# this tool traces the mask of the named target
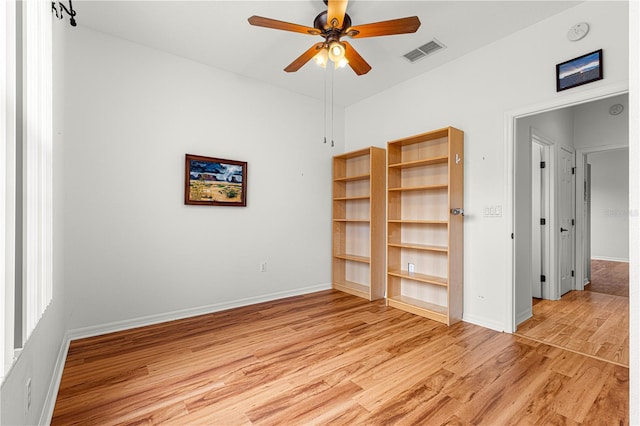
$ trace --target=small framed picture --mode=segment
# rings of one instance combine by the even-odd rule
[[[556,79],[558,92],[595,81],[603,79],[602,49],[595,51],[570,60],[556,65]]]
[[[231,206],[246,207],[247,197],[247,162],[208,157],[196,155],[186,154],[185,177],[185,205]]]

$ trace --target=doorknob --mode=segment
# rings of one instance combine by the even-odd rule
[[[560,231],[563,232],[568,232],[568,229],[563,228],[561,227]]]

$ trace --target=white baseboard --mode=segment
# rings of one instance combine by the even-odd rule
[[[273,293],[216,304],[176,311],[106,324],[69,330],[65,334],[58,355],[53,376],[47,394],[39,423],[41,425],[49,425],[51,421],[70,343],[73,340],[149,325],[206,314],[255,304],[295,296],[331,289],[332,283],[327,283],[288,291]]]
[[[66,332],[61,342],[52,377],[51,382],[48,389],[40,419],[38,425],[50,425],[55,406],[57,396],[64,368],[68,352],[70,341],[68,334]]]
[[[515,316],[517,317],[516,318],[516,327],[523,322],[527,320],[533,316],[532,309],[528,309]]]
[[[599,256],[592,256],[592,259],[595,260],[609,261],[614,262],[618,262],[629,263],[629,259],[622,258],[618,258]]]
[[[483,318],[468,314],[463,314],[463,321],[499,332],[505,332],[505,326],[503,323]]]

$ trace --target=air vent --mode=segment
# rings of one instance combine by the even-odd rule
[[[413,63],[414,62],[438,51],[445,47],[442,43],[435,39],[403,55],[406,59]]]

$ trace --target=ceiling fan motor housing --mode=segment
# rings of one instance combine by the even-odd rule
[[[328,11],[324,11],[318,14],[314,20],[314,28],[318,29],[323,37],[324,37],[329,41],[338,41],[341,35],[343,35],[343,31],[351,27],[352,22],[350,17],[347,13],[344,16],[342,28],[335,28],[327,22],[328,16]]]

